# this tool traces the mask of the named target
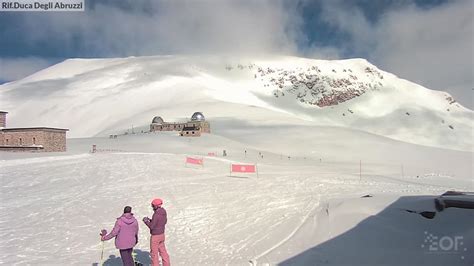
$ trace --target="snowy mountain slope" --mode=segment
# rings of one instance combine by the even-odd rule
[[[286,125],[326,125],[352,128],[412,143],[461,150],[472,151],[474,113],[460,105],[444,92],[432,91],[378,69],[362,58],[334,61],[316,60],[292,57],[240,58],[209,56],[156,56],[112,59],[71,59],[36,73],[22,80],[0,86],[1,109],[9,112],[7,126],[50,126],[70,128],[69,137],[79,137],[121,133],[125,129],[142,126],[146,127],[154,116],[160,115],[167,121],[184,120],[195,111],[202,111],[209,120],[230,118],[257,124]]]

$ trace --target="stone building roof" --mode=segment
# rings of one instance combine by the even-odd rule
[[[43,127],[31,127],[27,128],[4,128],[0,129],[0,131],[6,132],[10,132],[29,131],[36,131],[40,130],[45,131],[53,131],[58,132],[56,131],[65,132],[70,130],[68,129],[57,128]]]

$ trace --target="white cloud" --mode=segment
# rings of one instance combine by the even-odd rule
[[[0,58],[0,80],[6,81],[10,81],[20,79],[25,77],[38,71],[51,65],[49,61],[41,58],[33,57],[27,57],[23,58]]]
[[[473,50],[474,44],[473,40],[474,12],[472,1],[461,1],[425,11],[411,7],[401,12],[395,12],[388,14],[378,28],[377,37],[380,41],[372,55],[381,65],[403,77],[422,84],[430,88],[447,91],[454,95],[457,100],[472,109],[474,105],[472,97],[472,88],[474,88]]]
[[[93,9],[85,12],[66,12],[23,14],[17,26],[22,31],[28,33],[23,37],[31,46],[48,44],[47,50],[62,49],[71,53],[102,57],[120,57],[134,55],[179,54],[244,54],[249,55],[266,53],[297,54],[296,41],[302,34],[299,30],[301,19],[297,14],[294,4],[285,6],[283,2],[267,0],[242,2],[238,1],[153,1],[148,2],[127,0],[134,9],[124,9],[117,6],[97,3]],[[15,80],[26,76],[48,65],[47,61],[37,58],[18,58],[20,59],[3,60],[0,79]],[[149,4],[153,12],[145,12],[145,4]]]
[[[329,46],[311,46],[307,48],[306,48],[304,52],[303,51],[303,56],[310,58],[328,60],[336,60],[341,58],[342,57],[341,52],[341,50],[337,48]]]
[[[97,4],[94,9],[85,12],[26,17],[24,22],[31,33],[30,38],[31,42],[52,41],[58,41],[67,46],[76,47],[81,50],[92,51],[102,55],[116,56],[125,55],[138,55],[188,53],[276,53],[296,53],[295,38],[297,38],[300,19],[292,8],[284,5],[281,1],[264,0],[243,2],[235,1],[162,1],[150,2],[154,11],[149,14],[142,12],[134,12],[116,7]],[[130,1],[134,5],[140,5],[138,1]],[[44,26],[38,28],[38,23]],[[74,42],[81,39],[80,43]]]
[[[368,55],[368,59],[381,68],[399,76],[433,89],[446,91],[450,93],[460,102],[467,107],[473,109],[474,105],[473,99],[474,77],[473,60],[474,10],[472,1],[455,1],[428,9],[422,9],[410,4],[404,8],[391,10],[383,14],[377,23],[371,23],[356,9],[345,9],[342,2],[332,2],[325,5],[325,20],[351,35],[350,48]]]
[[[326,59],[336,59],[353,51],[357,54],[365,54],[371,62],[383,69],[432,89],[445,90],[466,106],[472,109],[474,105],[472,95],[474,86],[473,53],[473,1],[455,1],[427,9],[422,9],[410,5],[386,11],[376,23],[368,21],[362,11],[344,1],[322,1],[322,16],[325,21],[350,35],[350,40],[339,47],[323,46],[308,46],[308,33],[302,32],[303,19],[297,9],[298,3],[266,0],[257,1],[153,1],[149,3],[153,12],[143,13],[144,6],[139,6],[141,2],[127,0],[135,9],[124,9],[97,3],[94,9],[86,12],[69,13],[63,12],[24,15],[21,29],[28,33],[28,41],[32,44],[48,43],[61,45],[58,49],[64,49],[92,56],[116,56],[170,54],[251,54],[273,53],[303,56]],[[40,61],[24,64],[25,70],[20,70],[20,65],[2,73],[3,78],[9,80],[21,77],[21,72],[28,74],[42,65]]]

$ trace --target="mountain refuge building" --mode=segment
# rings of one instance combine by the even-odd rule
[[[206,121],[204,115],[200,112],[195,112],[188,121],[183,123],[175,122],[165,122],[162,117],[158,116],[154,117],[150,126],[150,132],[165,131],[179,131],[180,136],[191,137],[196,137],[201,136],[202,133],[210,133],[210,122]]]
[[[8,112],[0,111],[0,151],[31,151],[54,152],[62,152],[66,151],[66,133],[68,129],[44,127],[14,128],[6,128],[6,116]]]

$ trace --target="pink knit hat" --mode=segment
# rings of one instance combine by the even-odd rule
[[[155,200],[154,198],[151,204],[154,206],[161,206],[163,204],[163,200],[159,198],[155,198]]]

